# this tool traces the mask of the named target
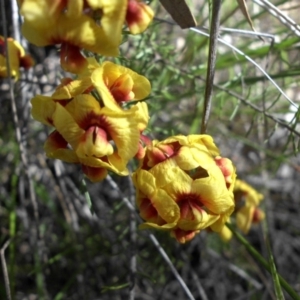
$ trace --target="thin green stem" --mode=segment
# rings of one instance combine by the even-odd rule
[[[231,224],[227,223],[226,224],[226,225],[231,231],[240,243],[244,245],[248,251],[271,275],[272,271],[270,266],[266,259],[264,259],[258,251],[253,247],[251,245],[244,237],[237,232]],[[290,285],[285,281],[279,273],[278,276],[281,285],[290,296],[295,300],[300,300],[300,297]]]

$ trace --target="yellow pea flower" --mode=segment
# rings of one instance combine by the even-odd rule
[[[260,203],[263,199],[263,195],[257,192],[255,189],[245,182],[241,180],[236,180],[234,188],[234,194],[236,206],[236,223],[238,228],[246,235],[249,231],[252,223],[257,223],[264,219],[265,215],[263,211],[261,211],[258,207]]]
[[[7,68],[7,55],[6,50],[7,50],[9,59],[10,76],[15,77],[16,80],[18,80],[20,76],[20,67],[27,69],[33,66],[34,62],[32,58],[29,54],[25,54],[25,51],[21,45],[17,41],[12,38],[7,38],[7,49],[5,47],[5,40],[3,36],[0,36],[0,78],[9,76]]]
[[[93,65],[95,69],[92,71],[91,78],[93,85],[101,97],[103,101],[105,106],[112,109],[116,109],[116,106],[119,106],[123,102],[135,100],[140,100],[146,98],[150,94],[151,88],[150,83],[146,77],[142,76],[128,68],[107,61],[95,68],[95,64]]]
[[[41,1],[33,0],[23,0],[20,6],[20,11],[24,19],[22,30],[23,35],[32,43],[38,46],[61,44],[61,50],[60,55],[62,67],[67,71],[72,72],[77,74],[86,67],[87,61],[81,53],[81,48],[107,56],[117,56],[119,52],[118,48],[121,42],[121,36],[122,28],[125,18],[127,4],[127,0],[99,0],[95,7],[95,1],[71,0],[64,1],[58,0],[45,0]],[[99,11],[100,20],[98,21],[93,18],[93,14],[96,13],[95,8]]]
[[[103,157],[102,159],[94,160],[90,160],[87,158],[81,158],[77,156],[76,152],[68,147],[68,143],[59,132],[55,129],[48,137],[45,143],[44,147],[47,157],[54,159],[59,159],[68,163],[82,164],[81,165],[84,174],[88,177],[90,181],[95,182],[101,181],[107,176],[108,170],[112,171],[119,175],[124,176],[128,175],[128,170],[124,170],[120,172],[114,165],[118,165],[117,161],[121,159],[115,154],[110,157]]]
[[[134,157],[138,150],[139,138],[139,132],[135,115],[135,110],[125,111],[113,111],[101,106],[93,96],[86,94],[76,96],[64,107],[58,103],[52,117],[54,126],[57,130],[64,138],[75,152],[81,161],[87,160],[84,164],[92,166],[95,165],[95,161],[109,159],[114,160],[115,166],[120,172],[124,171],[129,160]]]
[[[153,10],[147,5],[139,0],[129,0],[128,2],[126,16],[126,22],[128,26],[131,33],[134,34],[138,34],[144,31],[148,27],[151,22],[153,18],[154,14]]]
[[[210,227],[213,231],[221,231],[234,209],[233,192],[229,189],[226,179],[228,175],[233,182],[235,178],[235,171],[230,161],[224,160],[216,162],[215,157],[219,158],[219,151],[209,135],[192,135],[190,136],[176,136],[168,138],[162,142],[154,141],[145,150],[145,156],[141,163],[139,168],[133,175],[133,181],[137,191],[136,197],[141,216],[146,221],[140,228],[153,228],[170,231],[172,236],[182,243],[187,242],[203,229]]]

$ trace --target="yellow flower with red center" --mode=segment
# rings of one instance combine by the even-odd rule
[[[84,93],[88,93],[94,90],[96,91],[104,106],[113,110],[121,110],[123,102],[136,101],[144,99],[150,94],[151,88],[151,84],[147,78],[126,67],[107,61],[100,64],[93,58],[87,58],[88,64],[86,68],[79,75],[78,79],[74,80],[70,78],[63,78],[61,84],[57,87],[55,93],[51,96],[57,100],[62,99],[70,99],[77,95]],[[146,102],[139,109],[141,112],[141,119],[144,119],[143,123],[148,122],[149,117]],[[141,126],[141,130],[144,130],[146,126]]]
[[[120,175],[127,175],[128,171],[126,167],[128,161],[134,157],[138,151],[140,134],[139,127],[139,118],[138,107],[134,107],[127,111],[118,110],[114,111],[102,106],[94,97],[88,94],[76,95],[72,100],[54,100],[53,98],[44,96],[36,96],[31,100],[32,106],[32,116],[37,120],[56,129],[49,137],[45,144],[46,153],[48,157],[61,159],[67,162],[83,164],[85,173],[94,181],[98,178],[97,171],[104,173],[100,169],[110,170]]]
[[[152,145],[146,147],[145,156],[138,169],[133,175],[133,180],[137,190],[137,204],[140,210],[141,217],[146,221],[140,228],[153,228],[171,231],[171,233],[179,242],[183,243],[194,237],[200,230],[210,227],[216,231],[221,231],[225,223],[234,209],[233,193],[228,187],[222,170],[215,161],[215,157],[219,157],[219,151],[209,135],[191,135],[189,136],[176,136],[168,138],[163,142],[153,141]],[[230,168],[233,174],[227,174],[233,181],[235,177],[234,167]],[[230,166],[227,160],[225,165]]]
[[[34,62],[31,56],[25,53],[25,51],[21,45],[17,41],[12,38],[7,38],[7,50],[5,44],[5,40],[3,36],[0,36],[0,77],[8,77],[9,75],[18,79],[20,75],[20,67],[27,69],[33,66]],[[10,74],[8,73],[7,66],[7,59],[9,59]]]
[[[257,192],[255,189],[245,182],[241,180],[236,180],[234,188],[234,195],[236,206],[236,223],[238,228],[246,235],[249,231],[252,223],[258,223],[265,218],[264,212],[258,207],[260,203],[263,199],[263,195]]]
[[[121,35],[127,7],[127,0],[112,0],[108,1],[102,0],[98,1],[96,6],[95,1],[89,0],[85,1],[81,0],[50,0],[39,1],[33,0],[25,0],[21,2],[20,10],[21,14],[24,18],[24,22],[22,28],[23,35],[32,43],[38,46],[61,44],[61,65],[68,72],[78,73],[88,64],[80,51],[82,49],[108,56],[117,56],[119,52],[118,48],[121,42]],[[100,20],[96,20],[92,17],[96,15],[100,16]]]
[[[140,158],[144,155],[142,144],[144,137],[141,133],[146,128],[149,119],[147,103],[143,102],[138,102],[126,109],[121,108],[117,95],[124,93],[129,93],[133,95],[131,100],[139,100],[149,94],[151,86],[147,79],[127,68],[122,67],[109,62],[100,65],[91,59],[88,68],[75,80],[68,78],[63,78],[51,97],[42,96],[38,95],[32,99],[32,117],[49,126],[55,127],[56,131],[50,135],[45,144],[46,156],[53,158],[58,158],[67,162],[82,163],[84,171],[91,180],[96,181],[107,173],[107,169],[121,175],[128,175],[126,166],[129,160],[135,156]],[[122,79],[127,76],[132,82],[129,92],[125,82],[125,88]],[[101,70],[101,77],[97,76]]]
[[[128,68],[107,61],[97,66],[94,61],[93,65],[93,69],[91,73],[91,78],[93,85],[99,94],[102,98],[105,106],[116,110],[116,106],[120,106],[124,102],[141,100],[145,98],[149,95],[151,90],[151,86],[149,80],[145,77],[135,72]]]
[[[89,51],[107,56],[117,56],[119,53],[119,48],[122,38],[122,28],[126,20],[131,32],[135,34],[139,33],[145,30],[153,18],[153,11],[148,5],[135,0],[72,0],[45,0],[41,1],[33,0],[25,0],[19,1],[20,13],[24,18],[24,22],[22,28],[23,35],[32,43],[38,46],[61,44],[60,56],[62,67],[67,71],[77,74],[81,72],[87,65],[87,61],[80,51],[84,49]]]
[[[152,20],[154,16],[154,13],[152,9],[147,5],[139,0],[128,0],[127,10],[126,15],[126,22],[128,26],[131,33],[134,34],[138,34],[142,32],[148,27]]]

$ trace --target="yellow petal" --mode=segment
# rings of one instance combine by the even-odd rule
[[[208,214],[204,211],[203,210],[203,214],[201,214],[194,212],[195,219],[194,220],[190,220],[181,218],[180,219],[178,222],[178,227],[183,230],[187,231],[192,230],[201,230],[206,228],[210,226],[214,223],[219,219],[219,215],[212,215]]]
[[[225,183],[223,175],[218,167],[215,165],[208,170],[209,174],[209,177],[197,179],[193,182],[192,187],[192,192],[199,193],[201,198],[202,203],[214,214],[222,214],[232,207],[234,207],[233,193],[228,190]]]
[[[132,176],[133,182],[137,190],[140,190],[147,198],[151,199],[154,195],[156,191],[156,182],[155,178],[152,174],[147,171],[143,170],[139,170],[135,172],[134,172]]]
[[[84,125],[87,125],[92,124],[97,121],[97,119],[101,114],[101,108],[100,104],[92,95],[86,94],[80,94],[82,95],[75,96],[73,100],[66,105],[66,109],[78,124],[82,124],[85,121],[89,123]],[[91,119],[90,113],[93,117],[94,118],[96,119]]]
[[[245,206],[240,209],[239,210],[236,215],[236,223],[238,228],[245,234],[246,234],[249,232],[251,225],[254,212],[255,208],[254,206]]]
[[[180,215],[180,211],[179,207],[173,199],[163,190],[162,189],[158,189],[156,193],[151,199],[153,205],[156,209],[158,213],[168,224],[171,223],[176,223],[179,219]]]
[[[137,109],[136,114],[136,119],[138,123],[138,128],[140,132],[144,131],[146,128],[148,124],[149,119],[150,119],[148,111],[148,106],[146,102],[138,102],[136,105]]]
[[[73,150],[67,148],[67,143],[60,134],[56,131],[53,131],[49,136],[46,141],[44,145],[44,149],[47,156],[48,157],[54,159],[59,159],[69,163],[79,163],[79,160],[77,156]]]
[[[85,131],[81,128],[79,126],[74,119],[74,118],[67,109],[58,103],[56,103],[56,107],[55,111],[53,115],[53,119],[54,125],[58,131],[64,138],[72,147],[73,149],[77,149],[76,148],[79,143],[81,138],[84,134]]]
[[[143,99],[149,95],[151,88],[150,82],[144,76],[140,75],[133,71],[125,67],[106,61],[98,68],[93,72],[91,78],[94,86],[98,92],[101,96],[106,107],[110,108],[115,110],[116,105],[118,101],[135,100],[139,100]],[[118,96],[118,99],[116,99],[112,96]],[[130,94],[130,99],[126,98]],[[124,98],[121,97],[124,93]]]
[[[139,229],[156,229],[164,231],[169,231],[174,228],[175,228],[177,224],[175,223],[169,223],[162,225],[158,225],[154,223],[148,222],[146,222],[139,225]]]
[[[73,80],[65,78],[61,85],[57,87],[55,91],[52,96],[53,99],[58,99],[56,100],[65,99],[70,99],[74,97],[83,93],[91,87],[92,85],[91,79],[89,77],[85,77],[85,78],[78,80]]]
[[[31,102],[32,106],[31,113],[33,118],[38,121],[44,124],[49,126],[53,126],[53,114],[56,108],[56,105],[52,98],[46,96],[38,95],[31,99]]]
[[[140,134],[138,128],[137,120],[135,119],[133,110],[124,112],[125,111],[112,111],[106,108],[102,108],[102,113],[107,116],[108,129],[109,133],[117,148],[118,154],[126,163],[135,156],[138,151]]]
[[[226,226],[225,225],[219,233],[220,238],[225,242],[228,242],[232,237],[232,233],[230,229]]]

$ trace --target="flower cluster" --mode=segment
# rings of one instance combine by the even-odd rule
[[[128,175],[127,163],[134,157],[142,156],[143,132],[149,120],[147,104],[135,102],[147,97],[151,89],[149,81],[144,77],[127,68],[115,64],[109,61],[105,61],[100,64],[93,58],[86,57],[87,51],[107,56],[118,56],[123,27],[126,23],[131,34],[139,34],[147,28],[153,17],[153,12],[150,7],[138,0],[115,0],[109,1],[95,0],[56,0],[52,1],[18,0],[20,12],[24,19],[22,30],[24,36],[32,43],[38,46],[55,45],[60,45],[60,59],[62,68],[66,71],[76,74],[77,78],[64,78],[51,96],[36,95],[31,101],[33,118],[55,129],[47,138],[44,148],[47,156],[51,158],[57,158],[66,162],[80,164],[87,177],[94,182],[101,180],[111,171],[119,175]],[[130,101],[132,105],[123,105]]]
[[[119,175],[128,175],[127,164],[139,151],[141,132],[146,128],[148,121],[148,111],[146,102],[136,103],[126,110],[122,107],[122,103],[131,100],[139,100],[145,98],[150,92],[150,83],[146,78],[126,68],[110,62],[105,62],[100,65],[90,58],[88,68],[75,80],[64,78],[51,97],[38,95],[31,100],[33,118],[49,126],[53,126],[55,130],[50,134],[45,144],[45,150],[48,157],[60,159],[67,162],[81,164],[83,171],[91,181],[95,182],[103,179],[107,174],[108,169]]]
[[[223,233],[225,225],[235,208],[234,191],[236,177],[235,168],[229,159],[222,157],[212,138],[207,135],[172,136],[162,141],[152,141],[142,133],[147,127],[149,117],[147,103],[138,101],[145,99],[150,93],[151,87],[147,78],[127,68],[102,59],[100,64],[88,52],[97,53],[104,56],[117,56],[122,38],[122,31],[126,23],[130,33],[139,34],[147,28],[153,17],[151,8],[139,0],[56,0],[52,1],[18,0],[20,11],[24,19],[22,30],[25,37],[31,42],[39,46],[60,44],[60,59],[62,68],[66,71],[76,74],[76,79],[64,77],[51,96],[36,95],[31,101],[33,118],[54,129],[47,139],[44,146],[47,157],[60,159],[66,162],[80,164],[85,175],[93,182],[101,181],[111,171],[122,176],[129,174],[127,164],[134,157],[139,160],[139,166],[132,176],[136,191],[136,200],[141,216],[145,221],[140,228],[153,228],[168,231],[182,244],[190,240],[203,229]],[[246,217],[253,219],[253,213],[251,209],[251,215]],[[246,212],[239,212],[244,216]]]
[[[108,1],[100,0],[45,0],[41,1],[25,0],[19,0],[20,13],[24,18],[24,22],[22,28],[23,35],[32,43],[38,46],[54,45],[60,44],[60,51],[61,65],[64,70],[77,74],[81,72],[87,65],[87,61],[82,54],[82,50],[86,50],[94,53],[98,53],[107,56],[117,56],[119,53],[119,46],[122,40],[122,27],[126,23],[131,33],[136,34],[140,33],[147,28],[153,17],[153,12],[150,7],[138,0],[112,0]]]
[[[33,66],[34,62],[31,56],[25,53],[25,51],[21,45],[17,41],[12,38],[7,38],[7,49],[5,45],[5,40],[3,36],[0,36],[0,78],[10,76],[14,77],[17,81],[20,76],[20,70],[19,72],[20,67],[27,69]],[[7,69],[7,58],[9,59],[9,63],[10,75]]]
[[[146,221],[140,228],[154,228],[169,231],[181,243],[191,240],[200,230],[209,228],[217,232],[221,231],[234,209],[233,189],[236,175],[234,167],[229,159],[220,157],[220,152],[209,135],[197,135],[179,136],[181,135],[168,138],[162,142],[154,141],[146,147],[145,156],[138,169],[133,175],[133,180],[137,190],[137,204],[139,208],[141,217]]]

